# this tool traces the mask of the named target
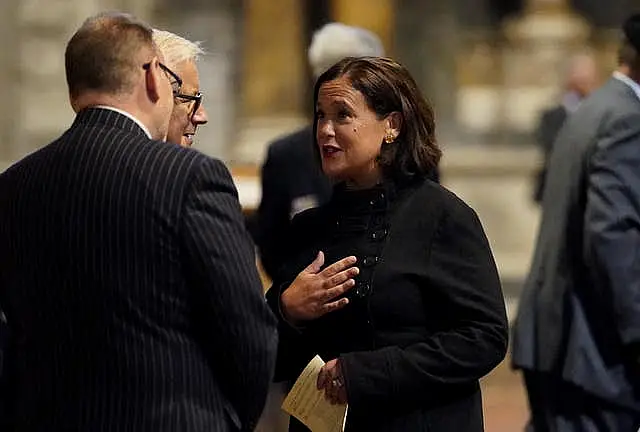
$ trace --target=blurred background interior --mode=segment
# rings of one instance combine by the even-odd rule
[[[156,26],[202,42],[208,54],[198,65],[210,123],[198,130],[195,148],[225,161],[233,172],[244,209],[250,213],[260,201],[258,173],[268,142],[307,123],[312,113],[312,79],[305,53],[314,31],[327,22],[337,21],[370,29],[380,36],[389,55],[407,66],[435,108],[439,140],[444,152],[441,170],[443,184],[462,197],[479,212],[491,243],[504,285],[510,311],[513,316],[520,285],[527,272],[537,230],[539,210],[533,198],[535,176],[544,156],[534,137],[542,110],[558,104],[564,91],[568,61],[576,54],[587,54],[595,60],[601,81],[615,68],[620,24],[629,13],[640,10],[640,0],[182,0],[0,0],[2,11],[0,15],[0,98],[6,102],[0,105],[0,170],[58,136],[74,119],[66,93],[63,52],[68,39],[86,17],[101,10],[116,9],[131,12]],[[527,408],[518,378],[505,368],[495,372],[485,384],[485,404],[488,432],[521,430]]]

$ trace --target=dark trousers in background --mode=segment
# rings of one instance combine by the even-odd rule
[[[536,372],[524,371],[524,379],[528,395],[531,414],[531,418],[525,432],[637,432],[640,427],[640,413],[624,409],[586,393],[578,387],[548,374]]]

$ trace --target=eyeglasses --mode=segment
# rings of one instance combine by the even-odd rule
[[[181,94],[179,93],[174,95],[175,98],[184,100],[189,101],[195,101],[194,105],[192,109],[191,116],[195,115],[198,111],[198,110],[202,103],[203,94],[200,92],[198,92],[194,95]]]
[[[180,93],[183,82],[181,78],[174,72],[161,62],[158,62],[158,66],[163,70],[169,79],[174,97],[177,97]],[[150,69],[151,63],[146,63],[142,65],[143,69],[148,70]]]

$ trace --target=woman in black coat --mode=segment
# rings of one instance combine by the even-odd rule
[[[441,153],[435,142],[433,113],[405,68],[392,60],[380,58],[346,58],[319,77],[315,87],[315,144],[325,173],[336,182],[333,197],[327,205],[296,215],[288,241],[290,257],[266,297],[280,320],[280,341],[276,380],[294,380],[316,353],[326,362],[317,383],[333,403],[348,403],[347,431],[391,431],[474,432],[483,430],[482,403],[478,380],[492,370],[505,356],[508,334],[504,302],[494,260],[480,222],[475,212],[455,195],[427,178],[437,164]],[[305,430],[301,425],[293,421],[289,430]]]

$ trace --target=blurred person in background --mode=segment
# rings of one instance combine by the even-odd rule
[[[247,431],[254,428],[265,401],[274,366],[277,340],[276,321],[265,302],[252,243],[245,228],[233,180],[223,163],[193,150],[166,142],[175,99],[183,93],[181,78],[165,64],[149,26],[126,14],[107,13],[88,18],[68,42],[65,54],[65,67],[71,105],[76,114],[73,124],[61,137],[0,173],[0,299],[10,331],[6,360],[6,402],[0,422],[3,431],[74,431],[119,430],[166,432]]]
[[[580,54],[569,58],[565,76],[565,90],[560,104],[542,112],[536,132],[536,140],[543,154],[543,163],[535,178],[533,198],[535,202],[540,203],[543,196],[546,172],[554,142],[567,117],[577,109],[581,101],[586,97],[596,88],[598,81],[597,65],[593,57],[587,54]]]
[[[346,431],[381,431],[482,432],[483,416],[479,380],[500,363],[506,353],[508,332],[505,308],[496,266],[480,220],[474,210],[431,178],[441,154],[435,138],[434,114],[408,71],[394,60],[376,57],[343,58],[319,77],[314,88],[314,153],[326,175],[335,183],[331,199],[325,205],[296,214],[285,246],[287,257],[266,297],[280,321],[276,380],[294,380],[317,353],[326,362],[318,379],[318,386],[332,403],[349,403]],[[307,430],[292,418],[290,431]]]
[[[620,67],[606,83],[583,101],[563,127],[555,143],[549,165],[542,205],[542,219],[531,269],[524,286],[513,331],[513,367],[522,370],[529,400],[531,417],[528,430],[538,432],[568,432],[589,431],[608,432],[637,431],[640,426],[640,86],[640,15],[633,15],[623,25],[624,40],[619,55]]]
[[[313,125],[308,125],[300,130],[275,141],[268,146],[266,158],[261,170],[262,198],[253,223],[254,237],[259,250],[261,264],[269,277],[273,279],[287,252],[284,248],[285,240],[289,232],[291,220],[297,213],[326,203],[331,195],[331,182],[322,172],[317,160],[314,156],[313,141]],[[384,49],[378,36],[368,30],[339,23],[328,23],[314,33],[308,52],[308,59],[315,80],[326,70],[344,57],[384,56]]]
[[[200,83],[197,65],[198,58],[204,53],[199,43],[193,42],[168,31],[153,29],[153,40],[162,53],[166,65],[175,72],[182,82],[180,93],[174,95],[174,106],[171,117],[167,137],[167,141],[186,147],[192,146],[197,127],[207,123],[208,119],[206,111],[202,103],[203,95],[200,91]]]

